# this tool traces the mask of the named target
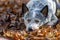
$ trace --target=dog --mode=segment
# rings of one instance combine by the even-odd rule
[[[44,24],[53,26],[55,24],[57,24],[55,23],[59,20],[58,19],[55,14],[56,12],[56,8],[58,8],[59,7],[60,9],[60,3],[55,0],[31,0],[26,4],[27,5],[23,4],[23,9],[22,7],[23,11],[22,11],[24,14],[22,18],[24,19],[24,22],[26,26],[26,30],[28,31],[32,31],[38,29],[39,29],[40,26],[44,25]],[[56,5],[57,5],[57,6],[56,7]],[[24,9],[25,9],[25,10],[24,11]]]

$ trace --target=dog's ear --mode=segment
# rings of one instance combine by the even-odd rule
[[[28,10],[27,6],[25,6],[27,5],[23,3],[22,6],[22,15],[24,15]]]
[[[46,5],[41,11],[42,15],[43,14],[46,18],[48,14],[48,6]]]

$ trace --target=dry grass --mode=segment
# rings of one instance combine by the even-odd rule
[[[60,18],[60,9],[58,9],[57,12],[57,17]]]

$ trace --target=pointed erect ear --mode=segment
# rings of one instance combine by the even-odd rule
[[[28,10],[27,6],[25,6],[27,5],[23,3],[22,6],[22,15],[24,15]]]
[[[43,14],[46,18],[48,14],[48,6],[46,5],[41,11],[42,15]]]

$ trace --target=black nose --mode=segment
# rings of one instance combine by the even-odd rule
[[[28,28],[28,31],[33,31],[33,29],[32,28]]]

